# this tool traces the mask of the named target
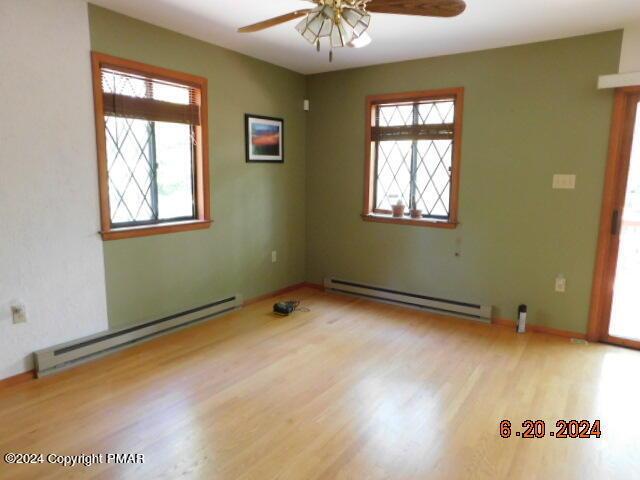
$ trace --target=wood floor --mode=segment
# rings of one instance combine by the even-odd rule
[[[310,310],[283,319],[269,314],[273,300],[265,300],[213,321],[150,342],[60,374],[0,390],[0,452],[54,453],[61,455],[101,453],[144,453],[144,464],[61,467],[47,464],[7,465],[0,460],[0,478],[201,479],[502,479],[640,479],[640,352],[602,345],[576,345],[565,339],[537,334],[516,335],[511,329],[431,316],[425,313],[304,288],[286,296],[301,299]],[[601,419],[602,438],[578,439],[499,437],[499,420],[510,419],[516,432],[524,419],[542,419],[552,431],[558,419]]]

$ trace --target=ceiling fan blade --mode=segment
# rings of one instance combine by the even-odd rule
[[[259,31],[293,20],[300,17],[304,16],[312,10],[310,9],[302,9],[286,14],[272,18],[267,20],[243,27],[238,29],[238,32],[243,33],[249,33]]]
[[[410,15],[430,16],[439,17],[451,17],[459,15],[465,10],[467,4],[462,0],[372,0],[365,5],[368,12]]]

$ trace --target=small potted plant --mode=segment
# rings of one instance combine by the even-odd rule
[[[393,217],[398,218],[400,218],[404,216],[405,206],[402,200],[400,198],[396,204],[392,206],[392,209]]]

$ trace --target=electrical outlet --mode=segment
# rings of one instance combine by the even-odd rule
[[[564,293],[566,289],[566,281],[565,277],[561,274],[556,277],[555,284],[555,291],[559,293]]]
[[[26,309],[23,304],[13,304],[11,307],[13,323],[15,324],[26,323],[27,319]]]
[[[277,261],[277,250],[276,252],[275,250],[271,252],[271,259],[272,263],[276,263]]]

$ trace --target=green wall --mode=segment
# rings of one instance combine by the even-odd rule
[[[528,45],[306,76],[90,5],[91,42],[94,50],[208,77],[209,97],[213,227],[209,230],[104,242],[110,324],[117,326],[172,313],[236,292],[251,297],[302,281],[321,282],[324,276],[331,275],[449,298],[496,305],[498,317],[513,318],[518,303],[529,304],[532,323],[581,332],[586,330],[613,93],[595,89],[597,75],[617,71],[622,32],[612,32]],[[452,230],[362,222],[364,99],[367,94],[465,86],[459,227]],[[284,117],[286,162],[282,165],[245,164],[243,118],[245,112]],[[577,173],[576,191],[551,190],[553,173]],[[554,279],[559,272],[567,277],[567,293],[554,293]],[[311,112],[305,114],[300,107],[305,95],[311,99]],[[278,250],[278,263],[271,264],[270,250]],[[458,244],[463,255],[454,256]]]
[[[90,5],[89,11],[92,50],[207,77],[209,83],[210,155],[213,226],[207,230],[104,242],[109,321],[113,327],[176,312],[234,293],[251,297],[302,281],[305,277],[305,114],[302,109],[306,85],[305,77],[285,69]],[[285,163],[276,165],[246,164],[244,150],[244,113],[254,113],[285,118]],[[271,250],[278,250],[278,262],[271,263]]]
[[[586,330],[613,93],[595,89],[598,75],[617,72],[622,33],[611,32],[536,44],[355,69],[311,76],[307,85],[311,108],[307,123],[307,280],[318,282],[329,275],[449,298],[496,305],[499,318],[514,318],[518,303],[528,303],[531,323],[581,332]],[[451,230],[362,222],[364,150],[364,99],[367,94],[465,86],[459,227]],[[553,173],[577,173],[576,191],[551,190]],[[567,292],[563,294],[554,293],[554,279],[559,272],[567,277]],[[458,242],[463,255],[453,256]]]

